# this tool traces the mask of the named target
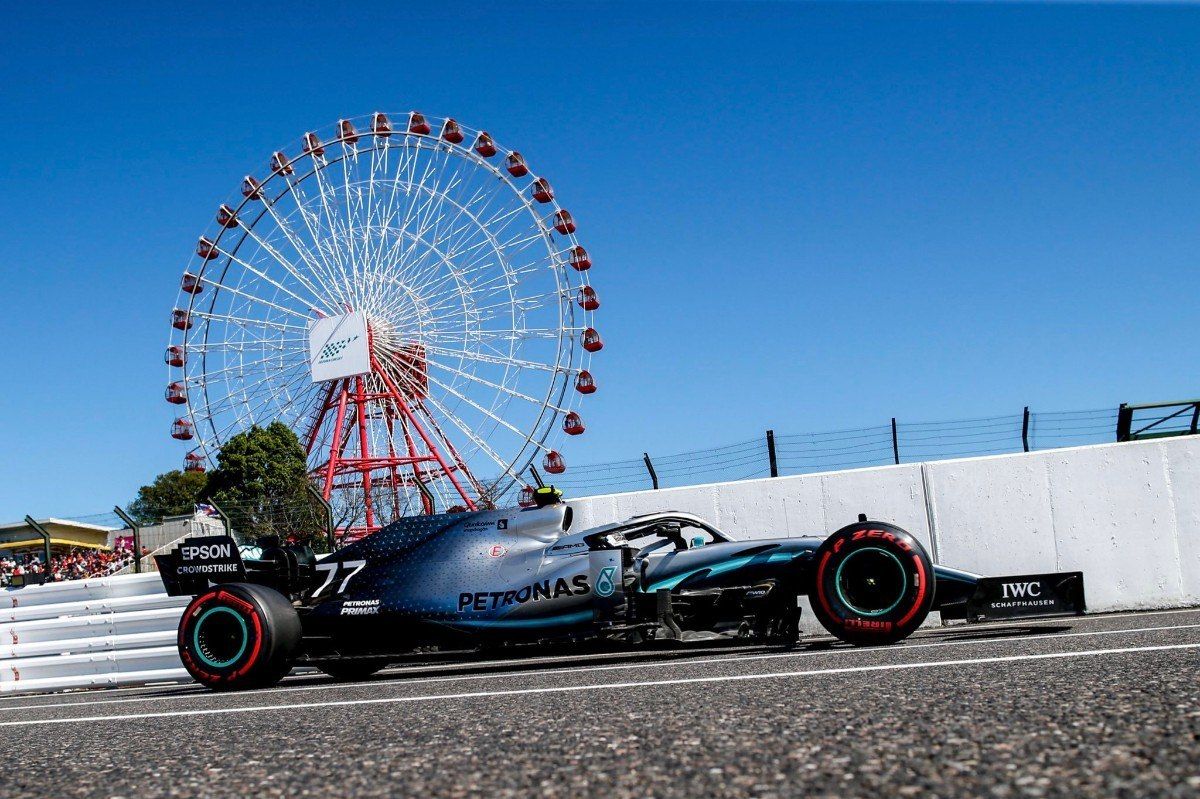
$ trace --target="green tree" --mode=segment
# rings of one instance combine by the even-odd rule
[[[270,535],[301,541],[309,541],[323,533],[320,514],[307,490],[308,478],[305,452],[293,431],[279,421],[264,427],[255,426],[234,436],[224,443],[218,456],[218,466],[208,476],[206,494],[229,515],[234,530],[249,539]]]
[[[207,477],[203,472],[191,472],[176,470],[158,475],[150,484],[140,487],[137,496],[128,506],[129,513],[141,524],[156,524],[165,516],[192,514],[195,505],[205,493]]]

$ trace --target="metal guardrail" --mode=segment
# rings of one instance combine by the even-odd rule
[[[179,659],[175,639],[179,619],[189,597],[167,597],[157,574],[113,576],[0,591],[0,693],[57,690],[191,680]]]

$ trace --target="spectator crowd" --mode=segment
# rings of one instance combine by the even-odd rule
[[[133,561],[133,549],[128,541],[119,540],[113,550],[73,549],[66,553],[52,555],[48,569],[39,553],[21,553],[0,558],[0,588],[14,584],[14,577],[23,578],[28,575],[45,575],[45,581],[60,581],[100,577],[115,573]],[[17,579],[16,584],[22,583],[24,579]]]

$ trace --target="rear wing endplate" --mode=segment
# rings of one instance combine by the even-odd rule
[[[208,589],[213,584],[246,581],[246,571],[237,544],[231,536],[220,535],[185,539],[176,547],[166,554],[155,556],[156,563],[166,591],[170,595],[196,595]]]

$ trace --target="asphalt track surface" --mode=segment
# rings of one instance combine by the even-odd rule
[[[337,684],[322,676],[293,676],[272,690],[216,695],[188,685],[0,698],[0,795],[72,797],[382,797],[421,796],[555,797],[1022,796],[1200,797],[1200,611],[1189,610],[923,630],[898,647],[854,649],[815,637],[791,651],[700,645],[680,650],[599,656],[571,653],[549,657],[398,667],[366,682]]]

